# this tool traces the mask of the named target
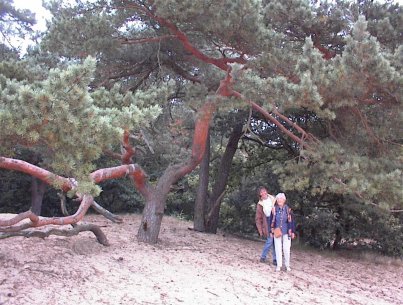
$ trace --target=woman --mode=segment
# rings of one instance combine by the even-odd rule
[[[273,243],[273,236],[269,233],[270,221],[270,217],[275,201],[275,197],[269,194],[268,193],[266,187],[260,187],[258,190],[259,199],[261,200],[257,203],[255,219],[257,228],[260,236],[266,238],[266,241],[260,258],[260,262],[266,262],[266,257],[271,247],[272,251],[273,264],[276,265],[276,256]]]
[[[277,263],[276,271],[280,271],[282,266],[282,255],[284,251],[284,263],[287,271],[291,271],[290,264],[290,257],[291,239],[295,239],[295,224],[292,213],[291,209],[285,204],[286,200],[286,197],[284,193],[280,193],[275,196],[277,205],[273,207],[270,219],[271,227],[271,236],[274,236],[274,241]]]

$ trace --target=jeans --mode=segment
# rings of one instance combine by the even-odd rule
[[[269,237],[271,236],[269,235],[266,241],[260,258],[265,260],[270,249],[271,247],[272,251],[272,254],[273,262],[276,261],[276,254],[274,245],[273,241],[273,237]]]

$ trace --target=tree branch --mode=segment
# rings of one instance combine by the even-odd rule
[[[129,143],[130,134],[128,130],[125,130],[124,133],[123,138],[123,142],[122,144],[124,149],[124,153],[121,158],[122,165],[123,164],[129,164],[133,162],[132,159],[135,153],[135,149],[131,146],[130,141]]]
[[[0,239],[3,239],[16,236],[45,238],[51,235],[65,236],[68,237],[72,236],[77,235],[81,232],[85,231],[89,231],[93,232],[97,239],[99,243],[105,246],[110,246],[109,242],[106,236],[98,226],[93,224],[78,224],[74,228],[66,230],[56,229],[52,229],[45,231],[34,230],[13,232],[7,233],[0,233]]]
[[[31,211],[30,210],[19,214],[12,218],[8,220],[1,220],[0,218],[0,227],[9,227],[14,225],[25,219],[29,219],[34,223],[38,221],[39,219],[39,217]]]
[[[26,224],[23,224],[23,226],[32,227],[39,227],[49,225],[61,225],[74,224],[81,220],[84,216],[91,205],[93,201],[93,197],[89,195],[83,195],[80,205],[75,214],[64,217],[41,217],[30,219],[30,222]],[[13,226],[15,225],[8,226],[8,220],[0,220],[0,232],[5,232],[10,231],[21,230],[21,226]],[[30,211],[19,214],[16,218],[12,218],[15,220],[19,215],[23,214],[27,215],[26,217],[19,220],[20,221],[24,219],[28,218]]]
[[[227,71],[230,63],[236,63],[245,64],[247,60],[242,57],[234,58],[225,58],[227,57],[219,58],[213,58],[206,55],[196,48],[192,44],[189,40],[186,34],[179,29],[176,25],[162,17],[157,16],[151,11],[137,4],[131,3],[133,4],[127,4],[127,6],[132,8],[137,9],[144,13],[149,17],[153,19],[158,22],[161,26],[165,26],[182,44],[185,50],[189,51],[193,56],[204,62],[212,64],[225,71]]]
[[[162,35],[164,36],[154,37],[136,38],[135,39],[125,38],[119,38],[118,41],[122,44],[135,44],[153,42],[158,42],[164,39],[175,38],[177,37],[174,35]]]
[[[37,178],[46,183],[54,186],[61,189],[66,192],[72,189],[72,182],[70,179],[59,176],[37,166],[31,164],[27,162],[21,160],[8,158],[4,157],[0,157],[0,168],[8,169],[17,171],[25,173]]]
[[[106,218],[110,220],[115,223],[123,223],[123,219],[120,217],[112,213],[106,209],[104,208],[95,201],[94,200],[91,206],[93,209],[102,215]]]

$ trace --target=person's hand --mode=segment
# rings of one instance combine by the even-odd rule
[[[292,239],[295,239],[296,237],[295,233],[292,233],[291,236]]]

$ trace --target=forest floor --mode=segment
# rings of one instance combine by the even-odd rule
[[[91,232],[84,232],[72,237],[51,236],[45,239],[17,237],[0,240],[0,305],[51,304],[196,304],[246,304],[366,304],[403,304],[403,266],[400,261],[367,257],[359,258],[342,254],[327,254],[301,248],[294,244],[291,251],[292,272],[275,272],[273,264],[259,262],[259,256],[264,242],[249,240],[220,232],[216,235],[199,233],[188,229],[193,227],[193,223],[165,216],[161,228],[158,245],[138,243],[135,236],[141,219],[141,215],[123,215],[124,223],[115,225],[99,215],[87,215],[85,221],[100,225],[111,243],[109,247],[101,246]]]

